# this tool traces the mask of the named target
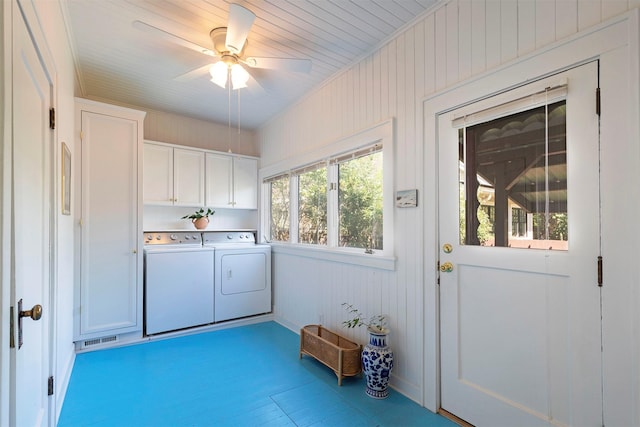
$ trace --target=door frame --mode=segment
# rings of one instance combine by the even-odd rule
[[[3,134],[0,149],[0,335],[0,425],[8,425],[13,409],[11,404],[15,402],[11,385],[11,379],[14,375],[12,364],[13,350],[9,348],[10,332],[10,309],[15,293],[15,288],[12,283],[12,271],[13,257],[11,241],[11,215],[12,185],[11,178],[13,173],[11,164],[13,124],[12,103],[13,92],[12,57],[13,27],[12,17],[15,7],[19,9],[28,28],[51,88],[51,107],[57,109],[57,75],[54,61],[35,4],[30,0],[13,0],[1,2],[0,17],[2,21],[2,31],[0,35],[0,58],[5,71],[4,78],[0,83],[0,91],[3,95],[0,110],[0,130]],[[49,292],[47,304],[49,312],[48,336],[49,354],[48,367],[49,375],[54,375],[56,368],[57,340],[56,336],[57,280],[57,272],[58,212],[60,212],[59,184],[60,168],[60,150],[57,140],[58,132],[57,128],[50,132],[49,158],[51,175],[48,180],[50,199],[50,234],[49,239],[50,251]],[[48,401],[48,425],[55,425],[58,409],[56,393]]]
[[[424,190],[431,200],[438,200],[438,138],[437,117],[442,114],[496,95],[594,60],[599,59],[602,67],[624,69],[632,76],[638,76],[638,25],[640,14],[638,8],[627,13],[508,63],[495,69],[446,89],[423,100],[424,128],[424,170],[432,173],[425,173]],[[438,205],[434,203],[424,208],[424,236],[425,246],[424,279],[424,339],[423,358],[424,362],[422,404],[433,412],[440,410],[440,341],[439,272],[437,268],[439,260],[439,236]],[[636,141],[640,131],[638,124],[629,122],[627,117],[618,118],[613,115],[602,115],[601,120],[602,127],[624,126],[629,131],[627,139]],[[638,117],[638,98],[627,94],[629,117]],[[604,73],[600,86],[616,86],[613,74]],[[636,89],[630,93],[638,93],[637,79],[629,78]],[[626,54],[610,54],[616,50],[622,50]],[[602,131],[601,138],[607,138],[606,131]],[[617,363],[605,359],[605,363]],[[605,387],[605,406],[607,400]],[[603,339],[606,331],[603,327]]]

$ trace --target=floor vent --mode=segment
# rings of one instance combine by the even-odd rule
[[[107,337],[94,339],[84,341],[83,347],[88,347],[101,344],[115,342],[117,341],[117,336],[111,336]]]

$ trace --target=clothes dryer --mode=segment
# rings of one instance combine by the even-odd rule
[[[217,322],[272,312],[271,265],[271,249],[270,245],[256,244],[254,232],[240,231],[213,231],[203,233],[203,247],[215,249],[215,261],[214,265],[215,277],[214,284],[215,300],[214,318]]]

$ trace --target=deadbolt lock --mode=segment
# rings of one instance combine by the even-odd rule
[[[445,272],[448,273],[453,271],[453,265],[452,263],[447,261],[442,264],[441,263],[440,270],[441,272]]]
[[[442,248],[445,253],[451,253],[453,249],[452,245],[448,243],[445,243]]]

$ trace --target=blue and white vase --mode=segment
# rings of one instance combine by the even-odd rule
[[[393,367],[393,352],[386,342],[389,330],[377,331],[369,328],[369,342],[364,348],[362,352],[362,365],[366,380],[366,394],[373,398],[380,399],[386,398],[389,394],[388,389],[389,378]]]

